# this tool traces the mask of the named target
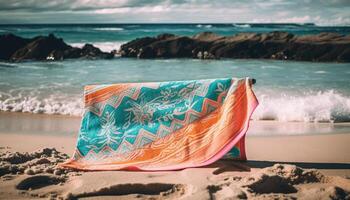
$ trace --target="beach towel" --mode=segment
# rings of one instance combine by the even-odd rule
[[[246,160],[244,140],[249,124],[250,117],[256,107],[258,102],[252,90],[252,84],[250,78],[224,78],[218,79],[141,83],[124,83],[104,85],[94,85],[86,86],[84,91],[85,109],[78,138],[76,149],[73,157],[60,166],[84,170],[141,170],[145,171],[172,170],[209,165],[221,158]]]

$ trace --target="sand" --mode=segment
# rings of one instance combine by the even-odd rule
[[[246,146],[248,161],[244,162],[221,160],[209,166],[175,171],[157,172],[134,172],[120,171],[86,172],[68,170],[57,168],[57,164],[62,162],[73,153],[76,137],[75,131],[79,128],[79,119],[59,116],[35,115],[26,115],[0,113],[0,199],[148,199],[297,199],[344,199],[349,198],[350,186],[350,134],[346,128],[333,129],[327,134],[318,134],[328,125],[320,124],[321,128],[311,128],[314,133],[307,135],[299,134],[300,130],[296,127],[315,127],[315,124],[271,123],[272,122],[252,123]],[[296,135],[280,136],[281,135],[260,136],[256,133],[274,130],[283,131],[286,126],[289,131],[294,127]],[[341,127],[348,127],[347,123],[339,125]]]

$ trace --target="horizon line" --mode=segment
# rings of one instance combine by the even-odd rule
[[[318,24],[314,22],[297,23],[295,22],[229,22],[218,23],[216,22],[212,23],[204,22],[206,23],[196,22],[161,22],[157,23],[153,22],[141,22],[123,23],[125,22],[119,23],[114,23],[110,22],[112,23],[0,23],[0,26],[36,26],[43,25],[54,26],[61,25],[65,26],[78,25],[231,25],[265,25],[288,25],[305,26],[303,25],[322,27],[342,27],[346,28],[350,27],[350,24]]]
[[[108,23],[0,23],[0,25],[40,25],[44,24],[45,25],[49,24],[58,25],[65,25],[84,24],[89,25],[108,24],[106,25],[113,24],[122,24],[120,25],[127,24],[208,24],[206,25],[215,24],[261,24],[284,24],[303,25],[316,25],[316,23],[312,22],[299,23],[291,22],[225,22],[221,23],[213,22],[215,23],[201,22],[155,22],[141,22],[123,23],[125,22],[119,23],[112,22]]]

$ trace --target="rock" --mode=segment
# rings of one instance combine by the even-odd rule
[[[46,60],[51,61],[68,59],[77,58],[100,59],[110,59],[114,57],[114,55],[111,51],[110,53],[104,52],[90,44],[83,45],[83,48],[79,48],[73,47],[67,44],[60,38],[55,37],[52,33],[47,36],[38,36],[30,39],[24,38],[19,37],[12,34],[7,34],[5,35],[0,35],[0,60],[16,62],[32,60]]]
[[[223,38],[223,37],[211,32],[203,32],[198,34],[197,34],[193,36],[193,39],[205,41],[212,41]]]
[[[331,33],[322,33],[315,35],[299,36],[284,32],[256,33],[242,33],[231,36],[222,36],[209,32],[203,32],[192,37],[178,36],[171,34],[162,34],[155,37],[150,37],[138,38],[127,43],[121,46],[120,53],[122,57],[153,58],[190,58],[207,59],[230,58],[243,58],[289,60],[335,62],[350,62],[350,36]]]
[[[153,39],[147,39],[146,43],[143,38],[135,42],[136,46],[132,45],[132,47],[128,47],[128,45],[122,46],[121,48],[123,52],[122,56],[126,57],[149,58],[183,58],[190,57],[187,55],[192,55],[193,40],[188,37],[178,37],[172,36],[174,37],[165,37],[165,39],[161,39],[159,40],[155,38]],[[164,38],[164,36],[160,36],[160,38]]]
[[[162,34],[161,34],[157,36],[158,41],[159,40],[162,40],[172,38],[176,36],[177,35],[166,33]]]
[[[19,37],[13,34],[7,34],[3,35],[0,35],[0,60],[9,60],[12,55],[19,49],[26,45],[30,40],[31,39],[27,39]]]
[[[13,61],[34,60],[46,60],[47,57],[49,57],[50,53],[54,51],[62,51],[62,52],[70,48],[70,46],[63,42],[63,40],[59,38],[57,38],[53,35],[51,33],[48,37],[44,36],[40,36],[35,38],[34,40],[15,52],[11,57],[10,60]]]
[[[102,52],[99,48],[97,48],[90,44],[86,44],[82,47],[80,55],[85,58],[92,58],[90,59],[98,58],[109,59],[114,57],[114,54],[112,53],[106,53]]]

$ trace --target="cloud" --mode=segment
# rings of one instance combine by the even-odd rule
[[[174,22],[226,23],[245,22],[281,22],[300,23],[313,22],[324,25],[350,24],[350,15],[348,11],[350,7],[350,0],[242,0],[238,1],[228,0],[123,0],[16,0],[0,0],[0,22],[5,23],[34,23],[83,23],[87,22],[92,23],[122,23],[155,22],[163,23]]]

